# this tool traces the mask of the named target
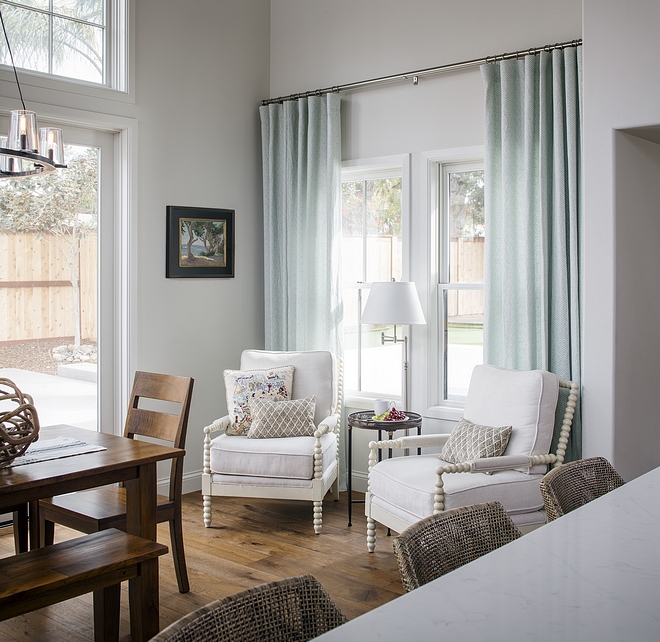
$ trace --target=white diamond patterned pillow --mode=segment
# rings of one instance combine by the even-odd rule
[[[223,374],[225,383],[228,413],[231,420],[231,426],[226,430],[226,435],[245,435],[249,431],[252,419],[251,418],[249,403],[252,399],[259,397],[266,397],[277,400],[284,400],[289,399],[293,387],[294,365],[289,365],[262,370],[258,369],[241,371],[235,370],[224,370]]]
[[[474,424],[462,418],[453,430],[442,451],[440,458],[445,461],[456,464],[483,458],[494,457],[502,455],[506,449],[512,430],[512,426],[492,427]]]
[[[250,409],[252,417],[252,426],[246,435],[250,438],[281,438],[301,436],[311,436],[315,433],[314,417],[316,401],[315,395],[306,398],[286,401],[274,401],[267,398],[263,399],[255,398],[250,401]]]

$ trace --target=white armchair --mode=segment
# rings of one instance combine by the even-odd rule
[[[328,351],[290,352],[247,350],[242,353],[240,367],[242,371],[294,365],[292,399],[303,399],[312,395],[316,397],[314,420],[316,428],[313,436],[301,436],[253,439],[243,435],[225,435],[232,422],[229,416],[222,417],[205,428],[202,486],[204,525],[211,527],[212,514],[211,497],[216,496],[251,497],[313,501],[313,528],[318,535],[322,527],[322,500],[332,486],[335,501],[339,499],[338,474],[338,447],[342,391],[341,361]]]
[[[442,461],[442,453],[384,459],[378,463],[378,449],[442,448],[451,435],[441,434],[403,437],[398,439],[370,443],[368,490],[366,496],[365,511],[367,518],[367,547],[370,552],[374,552],[376,539],[375,521],[397,532],[430,515],[458,507],[495,501],[500,502],[516,525],[524,529],[546,521],[539,484],[549,464],[561,465],[565,454],[579,388],[577,383],[559,380],[554,374],[544,371],[514,371],[483,365],[474,368],[464,409],[465,420],[484,426],[513,426],[504,455],[456,463]],[[554,429],[559,387],[569,388],[568,398],[556,452],[550,453]]]

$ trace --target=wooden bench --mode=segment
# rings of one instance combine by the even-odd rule
[[[138,577],[147,572],[157,575],[158,557],[169,551],[166,546],[113,529],[109,529],[0,560],[0,621],[94,591],[94,641],[117,641],[119,637],[120,582]],[[157,590],[153,599],[158,606]]]

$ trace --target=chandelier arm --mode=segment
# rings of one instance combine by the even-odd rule
[[[25,102],[24,101],[16,67],[14,61],[13,53],[10,45],[2,12],[0,9],[0,23],[1,23],[11,62],[15,77],[20,99],[24,110],[26,110]]]

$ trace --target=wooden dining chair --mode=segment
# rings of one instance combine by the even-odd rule
[[[193,378],[137,371],[135,376],[124,433],[124,437],[144,436],[169,442],[176,448],[185,449],[187,426],[194,382]],[[46,545],[53,544],[55,523],[89,534],[103,529],[114,528],[126,531],[126,490],[113,485],[96,489],[63,495],[39,502],[39,516]],[[157,510],[157,523],[169,522],[171,547],[179,590],[183,594],[190,590],[184,554],[181,507],[182,483],[184,458],[172,459],[168,497],[158,495]],[[142,398],[179,403],[178,414],[138,407]]]
[[[15,548],[16,554],[28,551],[29,528],[28,523],[28,503],[10,507],[7,511],[12,513],[13,520],[13,529]]]

